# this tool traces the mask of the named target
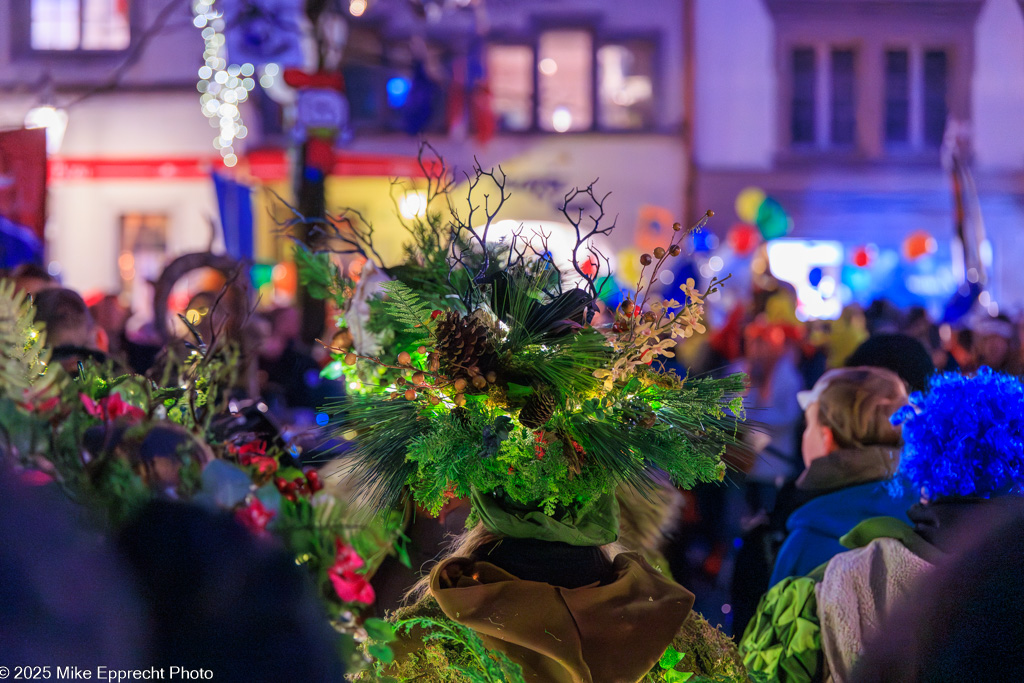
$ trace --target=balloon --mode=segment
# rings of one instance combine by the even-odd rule
[[[766,195],[764,191],[759,188],[753,187],[747,187],[738,194],[735,203],[735,207],[736,213],[740,220],[749,223],[755,222],[760,208],[762,204],[766,199]]]
[[[855,266],[862,268],[866,267],[871,263],[872,259],[870,251],[867,247],[863,246],[854,249],[852,256],[852,261]]]
[[[811,286],[817,288],[822,281],[823,273],[822,269],[819,267],[813,267],[809,272],[808,276],[808,280]]]
[[[757,231],[753,226],[743,223],[736,223],[729,231],[727,235],[727,241],[735,253],[741,257],[749,255],[757,245],[758,237]]]
[[[595,284],[600,298],[608,307],[613,309],[618,307],[622,303],[624,296],[623,288],[619,284],[613,276],[605,276],[598,279]]]
[[[927,254],[934,253],[937,249],[937,243],[935,239],[931,234],[924,230],[917,230],[909,235],[904,241],[902,247],[903,254],[906,259],[911,262],[916,260]]]
[[[617,280],[624,283],[626,287],[631,288],[635,287],[640,277],[642,266],[640,262],[641,252],[635,249],[625,249],[618,253],[618,267]]]
[[[757,212],[756,223],[762,235],[766,241],[782,237],[792,230],[792,222],[779,202],[773,198],[768,197],[761,204]]]
[[[691,237],[693,242],[693,252],[706,252],[711,251],[717,247],[719,241],[717,237],[705,229],[701,229],[694,232]]]

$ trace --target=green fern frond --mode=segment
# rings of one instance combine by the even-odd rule
[[[431,322],[431,306],[424,302],[419,295],[403,282],[396,280],[384,282],[381,286],[387,294],[385,302],[391,316],[410,330],[419,332],[428,328]]]
[[[16,402],[29,403],[48,399],[59,394],[65,376],[59,366],[50,366],[50,351],[45,344],[45,331],[34,323],[34,310],[25,293],[16,290],[14,282],[9,280],[0,280],[0,394]]]

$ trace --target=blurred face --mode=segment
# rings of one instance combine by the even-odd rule
[[[806,426],[802,439],[802,455],[805,466],[809,467],[813,461],[827,455],[835,449],[835,445],[831,428],[820,425],[818,412],[819,406],[818,402],[813,402],[805,411]]]
[[[976,341],[975,352],[979,363],[985,365],[991,366],[995,368],[999,368],[1006,362],[1010,349],[1010,345],[1008,340],[998,335],[985,335],[980,337]]]

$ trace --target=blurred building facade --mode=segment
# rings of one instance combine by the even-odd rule
[[[731,207],[742,188],[756,186],[777,199],[793,219],[792,237],[874,247],[873,258],[894,260],[911,232],[922,230],[934,236],[946,260],[957,256],[944,251],[954,236],[954,193],[950,174],[942,160],[943,140],[949,119],[958,122],[967,134],[969,153],[985,234],[991,246],[990,286],[992,299],[1011,311],[1024,307],[1024,292],[1014,266],[1024,258],[1024,137],[1019,132],[1024,116],[1024,15],[1017,0],[847,0],[839,3],[808,0],[698,0],[696,161],[701,205],[720,207],[732,222],[739,220]],[[888,287],[951,287],[948,272],[933,278],[903,275]]]
[[[740,189],[755,185],[779,200],[793,219],[793,237],[876,245],[884,256],[914,230],[926,230],[946,244],[952,233],[950,177],[941,164],[940,144],[950,116],[968,123],[981,209],[993,253],[993,291],[1006,306],[1024,305],[1012,264],[1024,258],[1021,238],[1024,165],[1024,16],[1016,0],[522,0],[452,1],[344,0],[345,24],[337,28],[348,107],[348,124],[338,143],[338,175],[328,183],[328,208],[351,206],[385,223],[391,211],[388,176],[406,175],[424,137],[456,168],[502,165],[513,194],[504,216],[517,221],[555,221],[565,192],[595,180],[620,228],[612,247],[625,250],[656,230],[715,209],[712,229],[723,236],[736,219],[732,206]],[[9,0],[0,8],[0,128],[19,127],[31,108],[50,103],[67,109],[67,130],[50,162],[49,259],[69,285],[88,291],[115,291],[149,277],[170,256],[218,242],[216,196],[209,175],[216,170],[289,196],[292,183],[289,128],[279,72],[258,66],[247,103],[237,105],[249,135],[234,141],[238,163],[228,168],[213,145],[218,120],[202,115],[197,85],[206,47],[190,3],[161,0]],[[265,226],[256,244],[256,260],[275,261],[283,256]]]

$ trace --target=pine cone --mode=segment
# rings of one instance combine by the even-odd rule
[[[452,378],[463,377],[471,378],[490,372],[495,360],[495,353],[490,341],[487,327],[474,318],[461,316],[455,312],[447,312],[438,322],[435,329],[436,349],[440,370]]]
[[[548,422],[557,406],[557,400],[553,392],[546,388],[537,388],[520,411],[518,421],[524,426],[532,430],[539,429]]]

